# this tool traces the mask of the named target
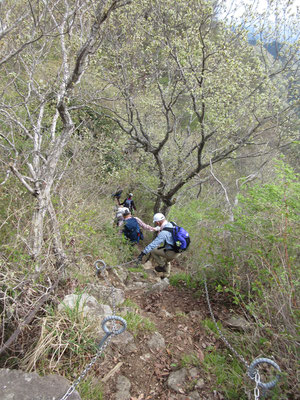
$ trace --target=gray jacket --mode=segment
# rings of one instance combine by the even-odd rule
[[[144,254],[148,254],[149,253],[154,249],[161,246],[168,250],[168,249],[171,250],[175,243],[174,242],[173,238],[172,233],[168,231],[162,230],[158,235],[150,244],[146,246],[144,250],[143,249]],[[163,225],[162,229],[166,227],[171,228],[174,226],[169,222],[167,222],[167,223]]]

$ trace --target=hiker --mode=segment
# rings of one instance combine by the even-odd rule
[[[118,189],[113,195],[112,193],[112,196],[116,201],[119,207],[120,205],[120,198],[123,191],[122,189]]]
[[[144,255],[150,253],[158,264],[155,268],[156,272],[162,273],[162,278],[169,277],[171,268],[171,260],[176,258],[181,254],[174,251],[175,242],[173,238],[172,232],[164,229],[164,228],[168,228],[172,231],[173,225],[170,221],[169,223],[162,213],[156,213],[153,218],[153,222],[158,228],[159,233],[155,239],[147,246],[143,250],[138,257],[139,262],[141,262]],[[158,246],[163,245],[160,247]]]
[[[137,217],[133,217],[129,210],[124,212],[123,216],[124,220],[124,227],[122,231],[123,234],[124,232],[125,237],[129,239],[131,243],[135,244],[139,242],[139,240],[143,240],[143,234],[141,230],[142,229],[143,229],[154,232],[154,231],[158,231],[157,227],[153,227],[144,223],[141,219]]]
[[[136,207],[132,198],[133,196],[133,194],[131,193],[129,193],[127,198],[121,203],[119,204],[122,205],[125,207],[129,208],[129,211],[132,213],[134,209],[136,212]]]
[[[124,216],[123,216],[125,212],[128,212],[129,214],[129,209],[126,207],[116,207],[116,223],[118,227],[121,227],[123,224],[124,220]]]

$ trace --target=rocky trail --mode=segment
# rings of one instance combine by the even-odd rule
[[[170,286],[167,279],[162,280],[154,273],[152,264],[149,260],[143,267],[145,272],[129,272],[124,269],[117,269],[109,273],[109,280],[118,290],[123,291],[126,301],[136,307],[118,307],[118,314],[123,315],[127,312],[133,313],[150,322],[153,329],[149,330],[142,326],[134,334],[128,330],[124,333],[114,338],[106,353],[105,360],[99,368],[99,378],[104,380],[104,398],[119,400],[144,400],[148,399],[175,400],[203,399],[201,400],[224,399],[223,395],[212,389],[211,376],[204,372],[202,364],[204,357],[204,350],[209,346],[218,347],[224,345],[205,329],[201,323],[209,314],[204,294],[196,295],[191,290]],[[226,310],[223,304],[223,310],[219,303],[216,315],[225,314]],[[178,265],[172,269],[172,273],[183,272]]]
[[[101,325],[105,317],[115,314],[127,319],[127,329],[119,335],[114,336],[82,382],[92,382],[95,387],[101,386],[102,397],[98,399],[113,400],[207,400],[224,399],[223,395],[215,389],[216,378],[204,362],[205,354],[212,349],[223,348],[225,344],[206,328],[202,321],[210,317],[203,288],[193,290],[180,286],[171,286],[168,279],[162,279],[155,273],[152,262],[148,261],[140,268],[109,268],[95,278],[94,282],[80,287],[71,279],[61,290],[60,300],[56,299],[58,312],[64,313],[68,309],[84,314],[93,333],[92,341],[99,344],[104,335]],[[61,375],[49,375],[42,377],[35,373],[27,373],[20,370],[0,369],[0,386],[1,400],[58,400],[62,398],[72,400],[81,400],[77,390],[67,397],[63,396],[71,385]],[[211,302],[216,318],[225,321],[228,317],[228,306],[224,295],[216,292],[211,295]],[[174,261],[171,274],[185,272],[178,263]],[[73,382],[82,372],[82,366],[79,370],[74,367]],[[90,364],[91,356],[87,354],[86,365]],[[89,268],[94,267],[91,261]]]

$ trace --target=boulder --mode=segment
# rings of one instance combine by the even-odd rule
[[[161,280],[153,285],[148,289],[148,293],[152,293],[157,292],[161,293],[168,288],[169,284],[169,282],[168,278],[165,278]]]
[[[85,316],[89,313],[89,309],[97,307],[98,303],[95,297],[89,295],[85,293],[79,295],[75,294],[71,294],[64,297],[63,301],[58,306],[58,311],[62,311],[68,308],[72,310],[77,309],[80,313],[82,312]]]
[[[112,315],[112,311],[110,306],[105,304],[99,304],[95,297],[89,295],[85,293],[81,295],[72,294],[65,296],[62,302],[58,306],[58,310],[62,311],[68,308],[72,310],[77,309],[79,313],[81,313],[88,318],[93,319],[98,318],[101,320],[106,317]]]
[[[35,373],[28,373],[18,370],[0,369],[0,396],[1,400],[59,400],[68,390],[71,384],[64,378],[58,375],[50,375],[42,377]],[[81,399],[77,391],[74,391],[68,398],[68,400],[79,400]]]
[[[137,290],[137,289],[141,290],[147,287],[149,285],[145,282],[133,281],[135,282],[130,283],[130,285],[128,285],[128,289],[131,290]]]
[[[127,331],[126,331],[122,333],[122,334],[114,336],[111,342],[111,348],[120,351],[121,353],[128,354],[137,351],[137,347],[134,342],[134,338],[132,334]]]
[[[177,392],[178,393],[184,393],[184,389],[183,391],[186,382],[187,376],[187,370],[184,368],[181,369],[174,372],[173,372],[169,375],[167,383],[169,388]]]
[[[94,296],[98,301],[105,304],[109,304],[112,308],[113,304],[118,305],[122,304],[125,300],[125,295],[123,290],[118,288],[114,288],[114,293],[112,293],[112,288],[100,284],[96,285],[90,284],[87,289],[90,295]]]
[[[194,392],[189,393],[189,398],[192,400],[202,400],[205,399],[201,396],[200,395],[197,391],[192,391]]]
[[[162,349],[165,349],[166,345],[165,346],[165,341],[163,337],[159,332],[155,332],[151,337],[148,342],[148,345],[150,349],[154,351],[158,351]]]
[[[234,316],[234,315],[232,316],[226,320],[222,321],[224,322],[224,324],[233,329],[244,331],[244,330],[248,330],[251,326],[249,322],[244,318],[241,316]]]
[[[143,268],[146,270],[152,270],[154,269],[151,261],[148,261],[143,264]]]
[[[67,308],[72,310],[77,309],[79,313],[80,313],[89,320],[94,331],[98,334],[103,335],[102,323],[104,318],[112,315],[112,310],[110,306],[105,304],[99,304],[95,297],[89,295],[85,293],[81,295],[71,294],[66,296],[61,304],[59,304],[58,309],[63,312]]]
[[[130,400],[131,398],[130,392],[131,384],[127,377],[120,375],[117,379],[116,387],[116,391],[115,400]]]

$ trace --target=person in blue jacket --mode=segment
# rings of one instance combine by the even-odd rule
[[[153,218],[153,223],[161,229],[157,237],[148,245],[143,250],[138,257],[138,261],[141,262],[144,255],[150,253],[151,255],[158,264],[155,268],[156,272],[162,273],[162,278],[169,277],[171,269],[171,261],[179,256],[181,254],[174,251],[174,247],[175,243],[171,232],[163,229],[166,228],[172,228],[173,226],[165,217],[162,213],[156,213]]]

